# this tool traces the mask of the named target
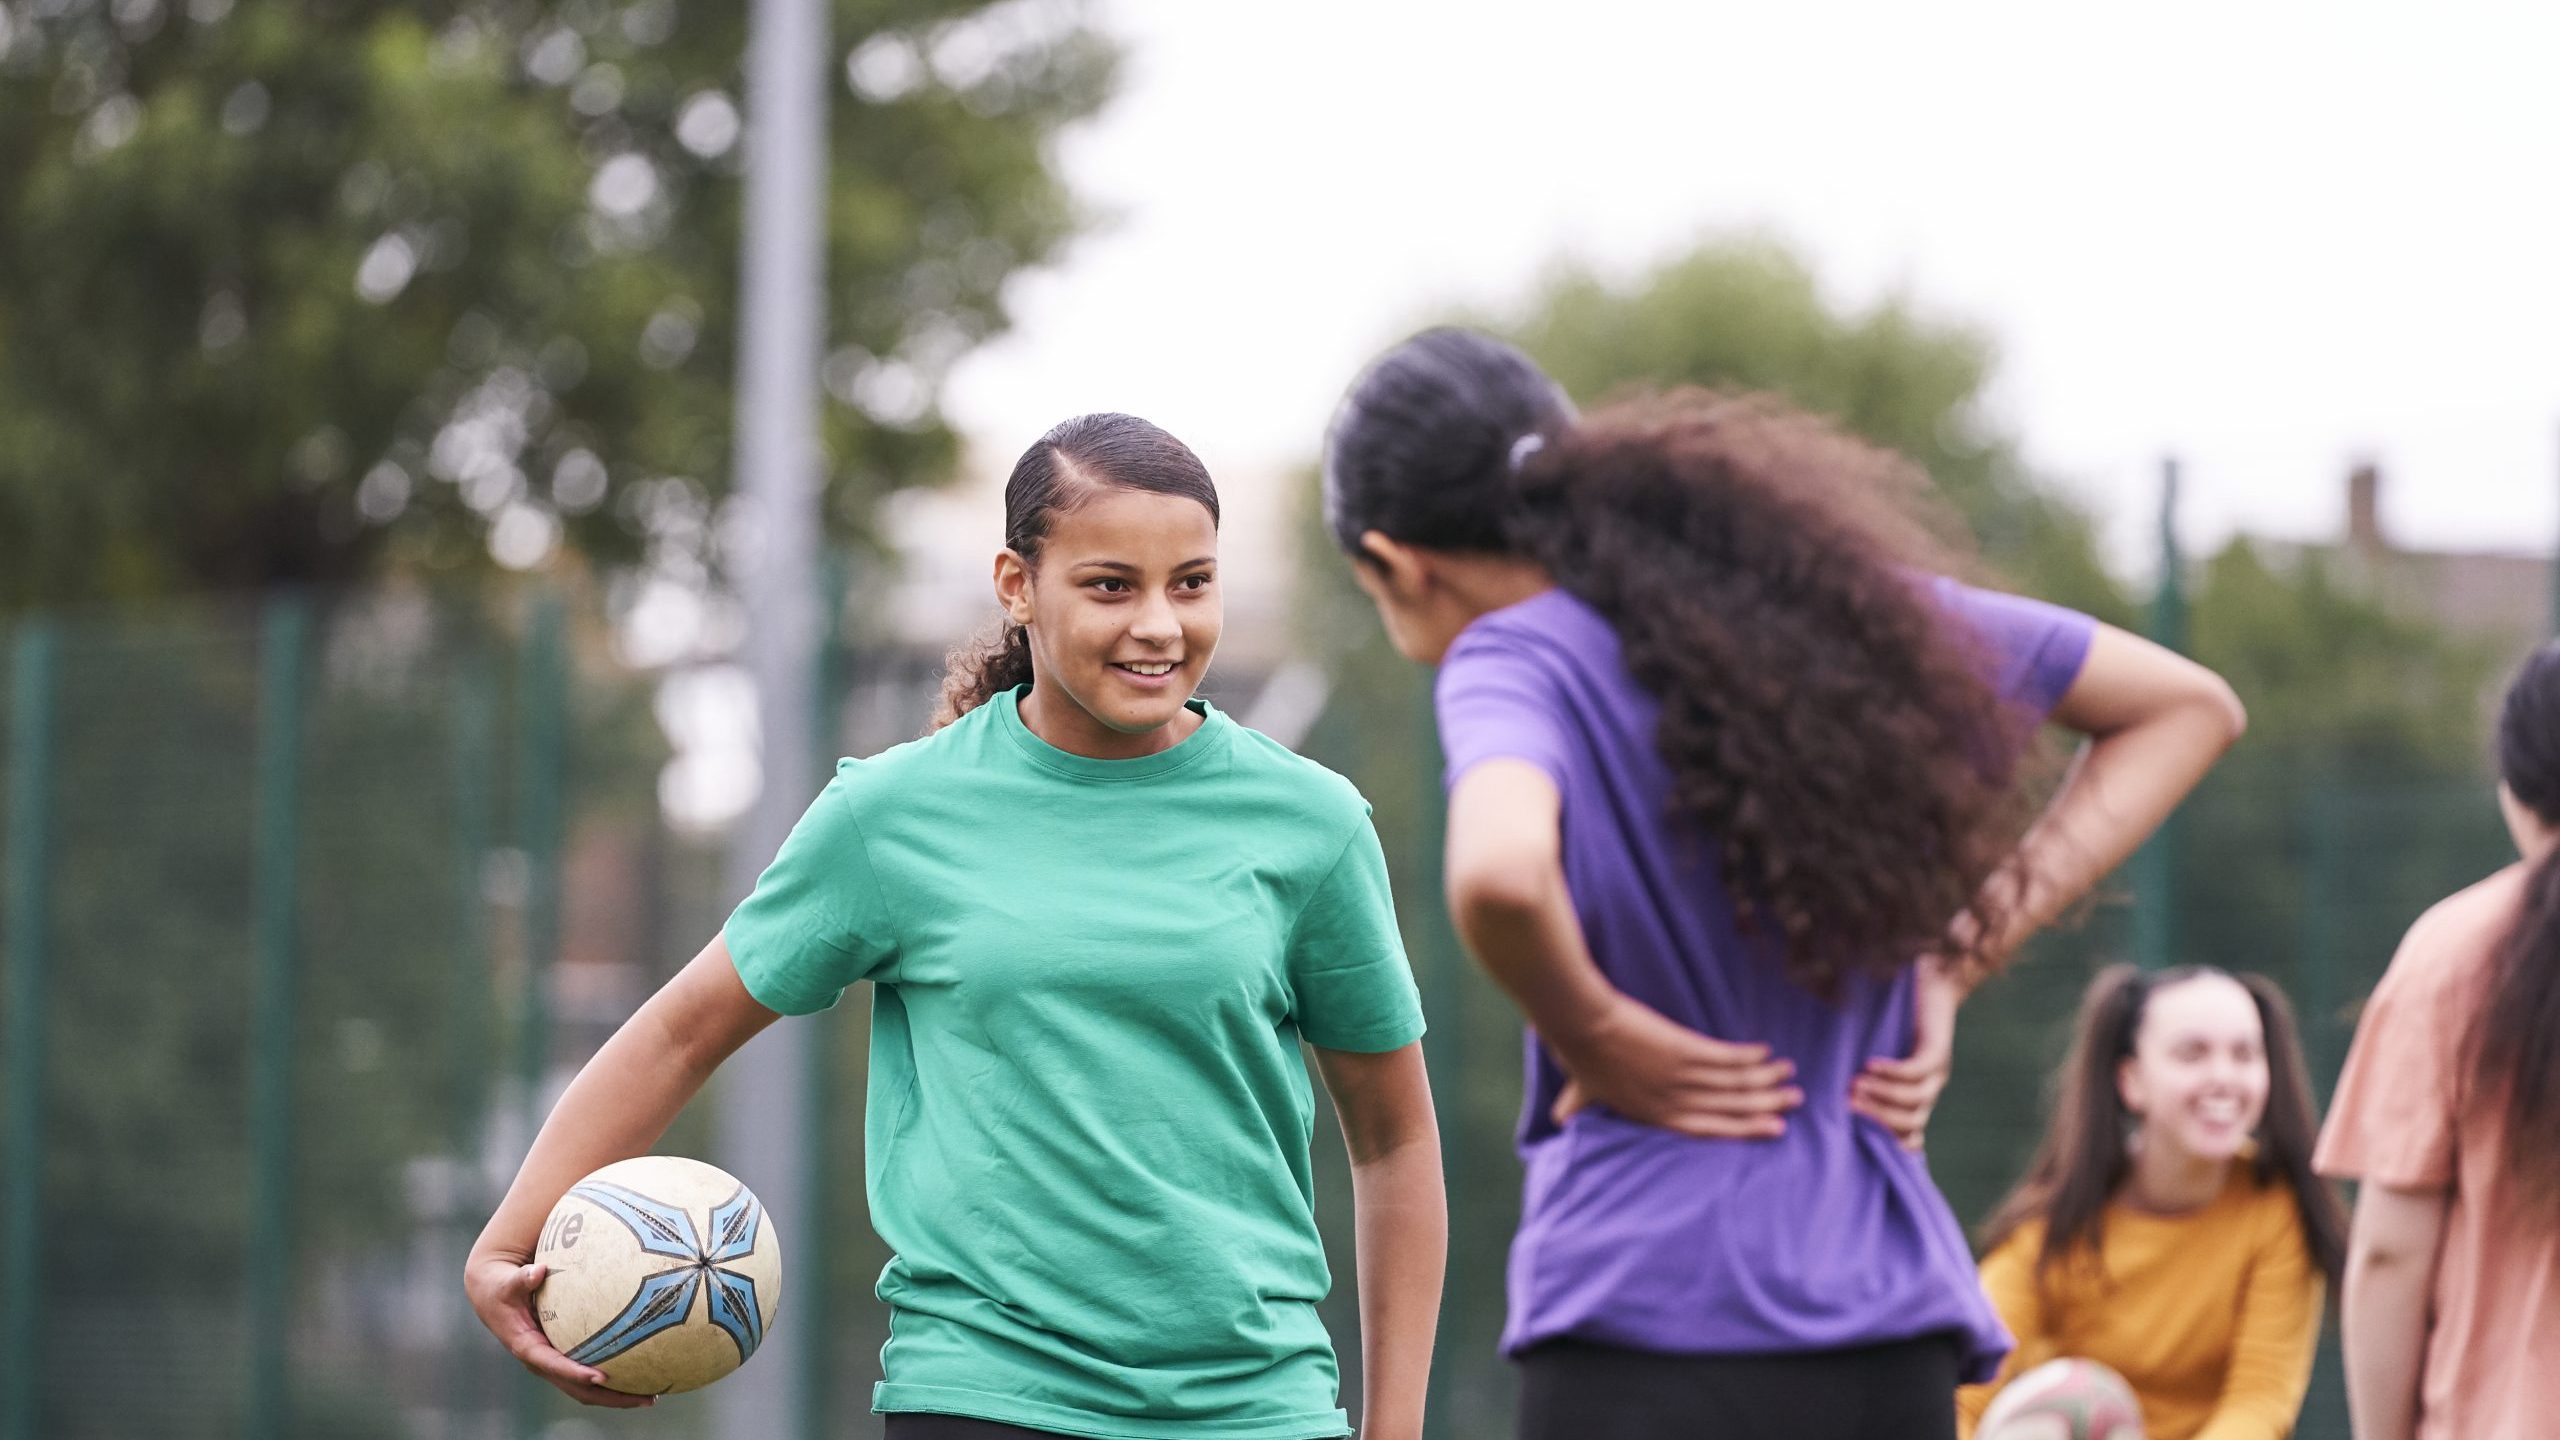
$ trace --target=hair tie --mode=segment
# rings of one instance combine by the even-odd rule
[[[1528,460],[1546,445],[1546,436],[1534,430],[1517,437],[1510,447],[1508,455],[1508,468],[1515,473],[1521,470]]]

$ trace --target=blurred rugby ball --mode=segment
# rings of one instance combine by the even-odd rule
[[[2084,1359],[2060,1359],[2041,1365],[2010,1382],[1996,1394],[1975,1431],[1975,1440],[2144,1440],[2139,1402],[2130,1386],[2110,1367]]]

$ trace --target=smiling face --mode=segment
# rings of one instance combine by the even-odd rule
[[[1223,626],[1222,600],[1216,581],[1216,523],[1206,508],[1190,498],[1105,486],[1055,517],[1032,565],[1010,550],[997,556],[995,575],[998,598],[1011,620],[1028,628],[1035,679],[1021,712],[1034,733],[1061,749],[1098,758],[1126,758],[1168,748],[1190,732],[1185,705],[1203,679]]]
[[[2132,1054],[2118,1066],[2118,1090],[2127,1109],[2143,1121],[2145,1146],[2159,1145],[2200,1160],[2221,1161],[2236,1157],[2257,1129],[2265,1109],[2270,1080],[2263,1025],[2255,1000],[2243,986],[2226,975],[2205,974],[2157,988],[2145,1005]]]

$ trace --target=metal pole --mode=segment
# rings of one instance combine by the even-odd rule
[[[758,695],[762,773],[759,793],[734,836],[727,877],[730,895],[742,895],[769,861],[816,788],[811,766],[819,515],[818,385],[825,305],[824,256],[830,18],[824,0],[753,0],[747,62],[748,133],[737,410],[734,431],[735,482],[748,516],[736,573],[747,616],[746,656]],[[769,1203],[785,1233],[812,1236],[824,1215],[801,1208],[810,1191],[804,1147],[813,1103],[812,1025],[776,1026],[729,1063],[718,1098],[720,1149],[729,1168]],[[714,1391],[715,1427],[720,1434],[818,1440],[824,1427],[809,1348],[796,1341],[762,1365],[750,1365]],[[816,1247],[801,1242],[788,1250],[785,1296],[815,1296],[824,1279],[808,1262]]]
[[[560,917],[560,860],[566,735],[562,605],[558,596],[546,593],[534,601],[520,663],[518,842],[525,858],[524,967],[516,1033],[515,1068],[526,1110],[528,1141],[542,1119],[541,1092],[550,1056],[549,985],[559,943]]]
[[[2332,917],[2347,893],[2339,882],[2342,865],[2341,834],[2346,820],[2343,787],[2325,764],[2313,777],[2302,807],[2304,873],[2303,886],[2303,952],[2295,983],[2308,1062],[2316,1092],[2326,1094],[2343,1059],[2336,1013],[2337,928]]]
[[[250,1366],[246,1434],[256,1440],[285,1436],[289,1425],[289,1343],[292,1254],[291,1210],[293,1167],[298,820],[305,672],[311,621],[309,600],[297,592],[282,592],[267,600],[261,627],[254,850],[256,964],[251,1022],[251,1178],[247,1271]]]
[[[2178,817],[2173,812],[2133,858],[2134,905],[2132,946],[2135,962],[2146,968],[2164,968],[2174,963],[2178,944]],[[2187,648],[2187,609],[2184,591],[2183,558],[2175,526],[2181,478],[2177,459],[2164,458],[2158,534],[2160,569],[2150,620],[2151,639],[2165,647],[2182,652]]]
[[[518,845],[524,857],[523,966],[515,1035],[514,1068],[523,1114],[523,1135],[528,1147],[542,1120],[544,1080],[550,1056],[550,987],[560,939],[560,862],[566,739],[566,665],[564,653],[562,601],[547,591],[534,600],[519,665]],[[528,1440],[534,1435],[551,1389],[531,1374],[519,1371],[513,1378],[516,1434]]]
[[[825,1436],[834,1391],[831,1385],[834,1317],[828,1280],[835,1248],[828,1224],[840,1169],[831,1137],[838,1109],[836,1079],[848,1006],[807,1026],[800,1080],[804,1094],[799,1141],[801,1177],[798,1211],[805,1218],[794,1236],[791,1258],[799,1266],[791,1356],[801,1373],[794,1413],[794,1437]],[[839,748],[835,722],[843,677],[841,619],[846,588],[846,567],[842,556],[828,555],[821,560],[822,607],[817,624],[819,638],[811,669],[810,759],[820,774],[829,773]]]
[[[5,1252],[0,1258],[0,1363],[0,1440],[39,1440],[39,1377],[44,1374],[42,1243],[47,1006],[50,929],[48,882],[59,634],[51,620],[33,619],[19,629],[13,654],[6,835],[6,1063],[7,1127],[0,1165],[0,1204],[5,1204]]]
[[[491,979],[483,870],[493,830],[496,714],[493,679],[487,654],[474,647],[456,663],[452,736],[454,933],[449,1064],[453,1087],[450,1118],[455,1188],[451,1200],[448,1277],[460,1275],[485,1201],[482,1140],[489,1094]],[[457,1281],[449,1287],[446,1375],[447,1435],[463,1433],[460,1417],[485,1407],[489,1359],[498,1352],[481,1340]]]

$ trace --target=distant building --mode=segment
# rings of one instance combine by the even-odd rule
[[[2344,537],[2336,545],[2305,547],[2329,561],[2332,576],[2344,587],[2407,619],[2434,624],[2452,633],[2489,642],[2503,655],[2521,655],[2551,636],[2555,563],[2551,556],[2520,551],[2442,551],[2409,549],[2391,543],[2380,518],[2381,471],[2375,464],[2356,465],[2347,480]]]

